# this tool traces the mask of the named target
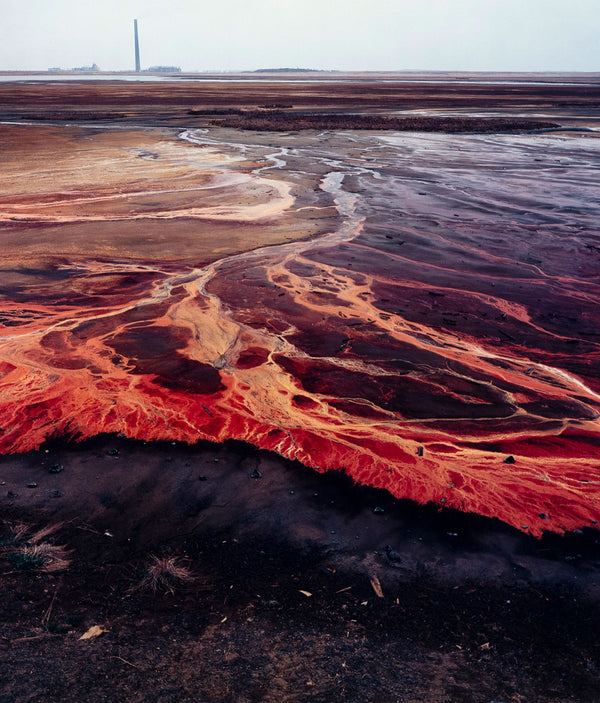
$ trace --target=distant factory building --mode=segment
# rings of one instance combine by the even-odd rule
[[[182,71],[181,67],[175,66],[152,66],[147,69],[148,72],[174,73],[179,73]]]
[[[98,65],[95,63],[90,66],[74,67],[71,71],[78,72],[97,72],[100,70]]]

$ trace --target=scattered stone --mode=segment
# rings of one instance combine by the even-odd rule
[[[424,447],[420,446],[417,449],[417,456],[421,457],[424,456]]]
[[[439,502],[442,504],[445,504],[447,501],[447,499],[443,498],[441,498]]]
[[[539,513],[539,517],[544,520],[548,518],[547,514],[543,513]]]
[[[118,449],[114,448],[112,448],[108,450],[107,454],[111,456],[117,456],[119,453]]]
[[[203,475],[199,476],[198,477],[198,481],[206,481],[208,480],[207,476]]]
[[[513,464],[515,463],[515,459],[514,456],[510,455],[509,456],[505,458],[503,463],[508,464]]]
[[[127,437],[128,436],[124,433],[120,433],[119,435],[118,433],[118,438],[121,439],[126,439]]]
[[[251,472],[250,477],[254,479],[258,479],[262,478],[262,474],[261,473],[258,469],[254,469],[252,473]]]
[[[293,490],[291,490],[289,491],[290,495],[294,495],[295,491]]]
[[[529,525],[523,525],[520,527],[524,530],[528,530],[529,529]]]
[[[39,485],[35,482],[31,482],[27,484],[28,489],[29,488],[37,488],[38,486]]]
[[[52,489],[47,492],[48,499],[49,498],[54,499],[61,498],[63,495],[62,491],[61,491],[57,489]]]
[[[53,464],[53,465],[49,467],[48,471],[50,472],[48,473],[56,474],[61,472],[64,470],[64,466],[60,464]]]
[[[377,506],[373,509],[373,513],[380,514],[385,512],[384,508]]]
[[[402,559],[399,553],[395,550],[389,545],[385,545],[384,550],[385,558],[388,565],[397,568],[401,565]]]

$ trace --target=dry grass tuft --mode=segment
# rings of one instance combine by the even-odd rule
[[[36,570],[51,573],[64,570],[68,568],[70,564],[69,553],[64,546],[44,542],[39,544],[25,544],[9,552],[8,557],[8,561],[15,567],[24,570]]]
[[[151,563],[145,569],[141,580],[136,590],[141,590],[150,591],[155,594],[157,591],[174,594],[176,588],[184,584],[193,582],[195,579],[190,570],[176,557],[158,557],[154,555],[151,558]]]
[[[4,548],[19,544],[25,541],[29,530],[28,526],[20,522],[15,523],[3,522],[7,532],[0,537],[0,547],[4,547]]]
[[[69,552],[65,546],[54,544],[45,540],[59,530],[62,523],[52,524],[32,532],[30,526],[20,523],[5,523],[7,530],[0,540],[0,546],[5,557],[13,567],[23,570],[35,570],[50,573],[65,570],[70,566]]]

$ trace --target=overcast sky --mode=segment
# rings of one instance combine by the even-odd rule
[[[102,70],[126,70],[134,68],[133,19],[138,18],[142,69],[154,65],[178,65],[184,70],[248,70],[271,67],[299,67],[345,70],[459,70],[600,71],[600,0],[204,0],[0,0],[0,70],[25,70],[98,64]]]

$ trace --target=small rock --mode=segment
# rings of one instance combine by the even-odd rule
[[[547,514],[543,513],[539,513],[539,517],[544,520],[548,518]]]
[[[289,491],[290,495],[294,495],[295,491],[293,490],[291,490]]]
[[[254,479],[258,479],[262,478],[262,476],[261,472],[257,469],[255,469],[250,475],[250,477]]]
[[[115,456],[119,454],[119,453],[118,449],[114,448],[112,448],[108,450],[107,454],[111,456]]]
[[[514,456],[510,455],[505,458],[503,463],[508,464],[513,464],[515,463],[515,459]]]
[[[64,470],[64,466],[60,464],[55,464],[51,466],[48,468],[49,473],[56,474],[61,472]]]
[[[417,456],[422,457],[424,454],[424,448],[421,446],[420,445],[417,449]]]
[[[118,436],[119,439],[126,439],[127,437],[128,436],[124,433],[120,433]]]
[[[400,554],[389,545],[384,546],[384,551],[386,562],[391,566],[397,568],[399,567],[402,561]]]
[[[54,499],[61,498],[63,495],[62,491],[61,491],[57,489],[52,489],[54,490],[50,490],[47,492],[47,496],[52,499]]]
[[[199,476],[198,477],[198,481],[206,481],[208,480],[207,476],[203,475]]]
[[[377,506],[373,509],[373,512],[377,514],[381,514],[385,512],[384,508]]]
[[[39,485],[35,482],[31,482],[27,484],[28,489],[29,488],[37,488],[38,486]]]

